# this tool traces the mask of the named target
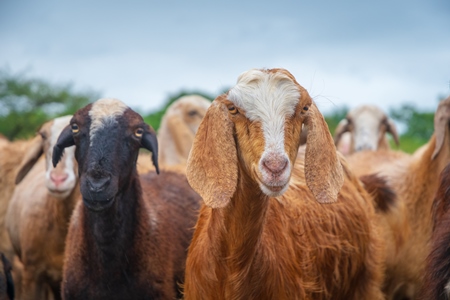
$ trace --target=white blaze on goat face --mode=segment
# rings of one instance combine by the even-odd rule
[[[351,112],[351,116],[349,116],[352,120],[354,128],[354,150],[360,151],[361,150],[377,150],[380,137],[380,125],[386,116],[381,110],[374,106],[363,106],[358,108]]]
[[[52,165],[52,160],[53,148],[56,144],[59,136],[62,131],[70,122],[72,116],[65,116],[63,117],[55,118],[51,125],[48,140],[49,145],[44,148],[46,152],[46,185],[50,193],[56,197],[64,198],[68,196],[76,185],[77,177],[75,173],[75,147],[70,147],[65,149],[63,158],[55,169]],[[51,178],[65,178],[60,184],[56,184],[55,180]]]
[[[96,133],[107,125],[116,122],[116,118],[124,113],[128,106],[119,100],[111,98],[104,98],[97,101],[93,104],[89,113],[91,119],[90,134],[90,141],[91,147]]]
[[[285,192],[287,189],[292,167],[285,149],[285,124],[286,120],[294,115],[299,101],[300,95],[299,87],[286,74],[279,72],[267,72],[255,69],[244,73],[239,77],[236,85],[228,92],[228,99],[245,111],[245,115],[251,122],[259,122],[263,131],[265,147],[260,159],[258,168],[261,178],[260,187],[263,192],[270,196],[278,196]]]

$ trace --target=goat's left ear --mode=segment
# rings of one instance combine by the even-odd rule
[[[337,146],[341,138],[344,133],[349,131],[349,123],[348,119],[344,118],[346,119],[342,119],[338,124],[335,130],[334,137],[334,142],[336,146]]]
[[[391,134],[397,146],[399,146],[399,138],[396,127],[395,123],[390,119],[386,119],[387,132]]]
[[[141,140],[141,146],[146,149],[150,151],[152,154],[152,160],[153,164],[155,167],[157,174],[159,174],[158,155],[158,143],[155,131],[154,132],[153,128],[148,125],[147,125],[144,131],[144,133]]]
[[[18,169],[19,170],[16,176],[15,184],[19,184],[32,168],[41,156],[43,153],[43,144],[44,142],[42,137],[38,134],[31,142],[28,146],[28,150],[24,156]]]
[[[326,123],[322,115],[314,103],[312,103],[304,123],[308,130],[305,158],[305,176],[307,185],[313,194],[316,200],[321,203],[331,203],[337,201],[337,197],[344,181],[344,175],[341,163],[337,155],[333,140]]]
[[[434,131],[436,142],[435,149],[432,155],[431,159],[433,160],[439,153],[441,149],[444,145],[444,142],[448,133],[449,127],[448,125],[450,121],[450,96],[448,98],[440,102],[436,111],[434,119]]]
[[[59,136],[56,144],[53,149],[52,160],[53,167],[57,167],[56,166],[62,157],[65,148],[76,145],[75,144],[75,142],[73,138],[71,126],[69,123],[63,130]]]

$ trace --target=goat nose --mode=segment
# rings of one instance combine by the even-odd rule
[[[100,192],[104,190],[109,184],[110,180],[110,176],[101,177],[95,178],[89,176],[86,178],[89,186],[89,189],[93,192]]]
[[[50,173],[50,178],[55,185],[57,186],[61,184],[68,178],[68,174],[66,173],[60,174],[53,172]]]
[[[284,170],[285,170],[288,164],[288,160],[285,158],[282,158],[278,159],[268,159],[263,161],[263,166],[267,169],[272,173],[280,173]]]

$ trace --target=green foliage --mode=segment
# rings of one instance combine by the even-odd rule
[[[333,135],[338,124],[341,120],[345,118],[349,110],[347,106],[342,106],[344,107],[339,107],[334,111],[330,114],[325,115],[324,117],[326,122],[327,122],[329,129],[332,134]]]
[[[434,131],[434,112],[424,112],[418,111],[414,105],[406,103],[400,106],[399,108],[391,109],[390,113],[391,117],[404,125],[407,131],[402,135],[410,138],[416,138],[420,140],[429,140]]]
[[[161,120],[167,109],[172,103],[181,97],[196,94],[202,96],[211,101],[215,98],[215,97],[199,91],[180,91],[180,92],[170,95],[169,95],[168,99],[162,107],[162,108],[157,111],[151,113],[144,116],[143,117],[145,122],[150,125],[156,130],[158,130],[160,125]]]
[[[41,124],[48,120],[62,115],[73,114],[76,110],[97,99],[99,93],[91,91],[79,92],[74,92],[71,84],[59,85],[51,84],[41,79],[35,78],[28,78],[23,74],[12,74],[7,70],[0,70],[0,132],[11,140],[18,138],[27,138],[34,134]]]

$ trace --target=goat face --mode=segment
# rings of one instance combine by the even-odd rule
[[[158,172],[157,155],[157,143],[154,130],[144,122],[141,116],[116,99],[101,99],[76,112],[69,124],[62,132],[54,149],[53,158],[53,165],[57,164],[64,148],[72,145],[76,145],[75,157],[79,164],[80,188],[85,205],[90,209],[97,211],[105,209],[111,206],[115,198],[130,182],[131,177],[136,175],[136,163],[140,146],[152,151],[152,160]]]
[[[57,118],[42,125],[38,132],[39,134],[32,142],[21,164],[16,180],[16,184],[20,182],[34,165],[43,153],[45,154],[46,164],[46,169],[45,184],[50,194],[55,197],[62,199],[67,197],[75,187],[77,180],[76,174],[77,172],[77,165],[74,157],[75,147],[68,148],[61,160],[61,162],[57,167],[53,167],[51,162],[52,160],[53,148],[56,144],[58,136],[69,123],[72,116],[66,116]]]
[[[348,113],[346,119],[343,119],[338,125],[335,132],[335,143],[337,144],[345,132],[351,132],[352,142],[350,152],[366,150],[377,150],[379,145],[385,137],[385,133],[390,133],[398,146],[399,141],[396,127],[392,120],[390,120],[382,110],[375,106],[371,105],[364,105],[354,109]]]
[[[341,165],[337,158],[335,148],[327,126],[308,94],[288,71],[280,69],[270,70],[250,70],[240,76],[236,86],[231,89],[227,95],[218,96],[210,107],[199,128],[188,160],[187,174],[190,184],[203,198],[206,204],[212,207],[224,207],[236,191],[238,172],[243,172],[258,184],[263,193],[271,197],[279,196],[287,190],[293,165],[297,155],[300,142],[300,136],[303,123],[308,129],[307,146],[305,171],[308,185],[318,201],[323,202],[335,201],[343,181]],[[323,167],[318,164],[328,164]]]

